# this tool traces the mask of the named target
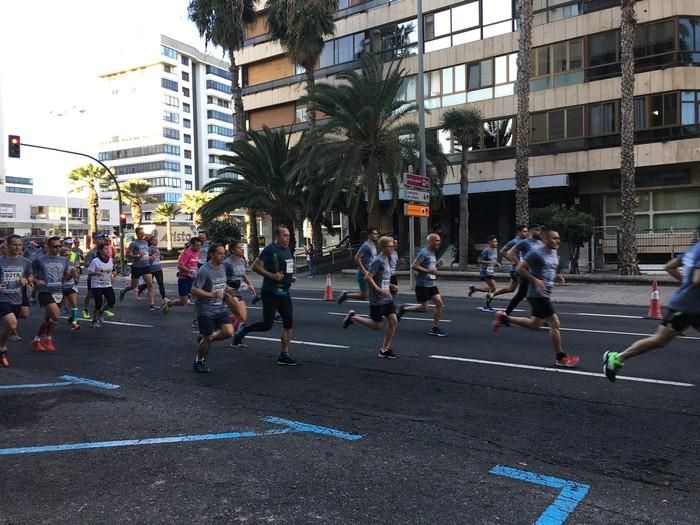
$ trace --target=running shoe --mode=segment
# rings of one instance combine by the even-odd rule
[[[172,301],[165,299],[161,307],[161,311],[165,314],[169,313],[173,306]]]
[[[65,315],[70,315],[70,309],[64,304],[62,307],[62,314]]]
[[[447,336],[447,332],[442,329],[438,326],[433,326],[429,332],[429,335],[440,337],[443,337]]]
[[[345,317],[342,325],[344,329],[348,328],[353,322],[352,320],[356,313],[354,310],[350,310]]]
[[[82,313],[82,315],[83,319],[88,320],[92,319],[91,318],[91,316],[88,310],[86,309],[84,309]]]
[[[125,289],[121,289],[119,293],[119,301],[121,302],[123,301],[125,296],[127,292],[127,290]]]
[[[259,295],[255,294],[257,295],[254,295],[251,301],[252,305],[254,305],[258,303],[261,300]]]
[[[503,311],[497,311],[494,322],[492,324],[492,330],[495,334],[503,326],[510,326],[508,315]]]
[[[237,347],[241,345],[245,336],[247,335],[247,327],[248,326],[244,325],[234,334],[233,339],[233,341],[232,346]]]
[[[210,368],[206,366],[205,361],[200,361],[196,360],[193,365],[193,368],[195,372],[200,373],[211,373],[211,372]]]
[[[378,353],[378,357],[382,358],[395,359],[399,357],[394,353],[392,349],[389,349],[385,351],[383,351],[380,349]]]
[[[604,365],[603,370],[607,378],[612,382],[616,381],[616,376],[618,372],[624,364],[619,358],[619,353],[617,352],[606,351],[604,354]]]
[[[155,311],[160,310],[160,308],[154,304],[151,304],[149,308],[149,311]]]
[[[22,338],[15,330],[9,338],[10,341],[21,341],[22,339]]]
[[[80,329],[80,323],[79,325],[78,321],[72,321],[71,324],[71,331],[76,331]]]
[[[274,322],[277,323],[282,323],[283,321],[282,316],[280,314],[276,314],[274,318]]]
[[[31,344],[32,347],[35,351],[40,352],[45,352],[46,350],[41,340],[37,339],[34,339]]]
[[[399,308],[397,315],[397,320],[400,321],[405,313],[406,308],[405,305],[401,305]]]
[[[476,291],[476,287],[472,285],[470,285],[469,288],[468,297],[471,298]]]
[[[495,309],[487,305],[486,305],[482,307],[481,306],[481,310],[485,312],[490,312],[492,313],[496,311]]]
[[[56,349],[51,338],[47,338],[40,341],[43,346],[45,351],[50,352],[54,352]]]
[[[110,318],[115,316],[115,314],[110,310],[104,310],[103,313],[103,317],[108,317]]]
[[[491,303],[494,298],[494,297],[493,293],[490,292],[486,294],[486,300],[485,307],[490,310],[494,310],[491,307]]]
[[[97,320],[93,320],[91,324],[92,328],[101,328],[102,326],[102,324],[99,319],[95,319]]]
[[[571,368],[575,367],[579,364],[580,360],[579,356],[570,356],[564,355],[564,356],[556,358],[555,365],[559,367]]]
[[[282,355],[281,353],[276,362],[279,365],[293,366],[297,366],[298,364],[299,363],[288,355]]]
[[[1,350],[0,353],[0,367],[9,367],[10,365],[6,350]]]
[[[347,299],[348,293],[347,291],[343,291],[340,295],[337,300],[337,304],[341,304]]]

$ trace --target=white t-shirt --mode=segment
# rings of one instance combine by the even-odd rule
[[[91,262],[88,269],[88,273],[103,272],[102,275],[95,275],[91,276],[91,288],[107,288],[112,287],[112,282],[111,275],[114,269],[113,262],[111,258],[105,263],[98,258],[94,258]]]

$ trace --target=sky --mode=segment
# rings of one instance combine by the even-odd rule
[[[23,142],[82,151],[96,156],[104,124],[100,124],[100,98],[101,82],[98,75],[145,49],[144,42],[162,33],[201,49],[205,47],[195,27],[187,18],[187,0],[19,0],[2,2],[2,14],[0,18],[0,86],[1,105],[0,124],[5,142],[7,133],[20,135]],[[66,173],[88,160],[23,147],[21,159],[5,159],[5,175],[34,178],[35,193],[63,195]],[[209,53],[218,57],[221,51],[210,47]],[[147,51],[150,57],[154,54],[152,47]]]

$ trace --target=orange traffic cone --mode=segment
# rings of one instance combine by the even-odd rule
[[[324,301],[330,301],[330,302],[334,301],[332,285],[332,280],[331,275],[329,272],[327,275]]]
[[[652,319],[660,320],[663,318],[661,310],[660,301],[660,296],[657,282],[658,281],[654,280],[652,286],[650,301],[647,318]]]

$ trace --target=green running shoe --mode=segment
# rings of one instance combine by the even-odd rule
[[[103,315],[106,317],[110,318],[115,316],[115,315],[112,311],[108,310],[104,310]]]
[[[607,378],[613,383],[616,379],[617,372],[621,369],[624,363],[618,358],[619,354],[618,352],[612,352],[608,351],[604,353],[604,365],[603,370]]]
[[[83,319],[90,320],[91,318],[90,312],[88,310],[84,309],[82,313]]]

